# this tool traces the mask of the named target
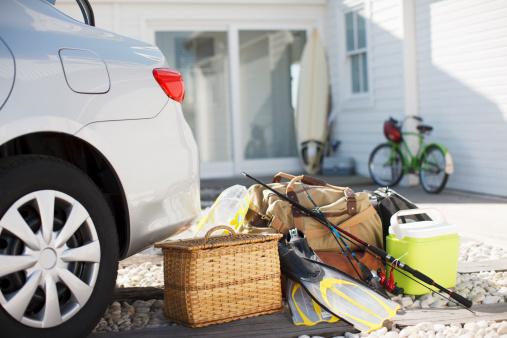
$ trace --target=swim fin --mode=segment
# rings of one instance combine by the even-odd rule
[[[321,322],[334,323],[340,320],[339,318],[333,315],[321,307],[306,291],[301,285],[301,284],[290,279],[287,279],[286,286],[286,294],[288,305],[291,313],[293,324],[300,326],[313,326]]]
[[[393,318],[399,308],[398,304],[382,296],[346,274],[322,263],[302,257],[290,244],[279,242],[279,250],[282,272],[289,278],[299,283],[315,301],[321,307],[333,315],[341,318],[350,323],[359,331],[368,332],[381,328],[385,320]]]

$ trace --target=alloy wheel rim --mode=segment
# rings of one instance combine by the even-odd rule
[[[67,194],[53,190],[41,190],[26,195],[17,200],[0,219],[0,304],[9,315],[23,324],[31,327],[46,328],[57,326],[65,322],[75,315],[88,301],[93,291],[97,278],[101,257],[100,244],[95,227],[89,214],[82,204]]]

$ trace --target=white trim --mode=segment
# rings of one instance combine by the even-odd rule
[[[341,94],[338,101],[338,110],[361,111],[373,107],[374,103],[374,93],[372,77],[372,60],[371,21],[371,4],[370,0],[357,0],[351,1],[343,0],[337,14],[339,55],[338,69],[339,74],[343,74],[339,84],[339,91]],[[350,12],[362,10],[365,19],[366,41],[366,48],[356,49],[352,51],[347,51],[346,36],[346,24],[345,15]],[[350,60],[350,56],[360,54],[366,52],[368,79],[367,77],[368,92],[352,93],[352,78]]]
[[[403,38],[403,68],[404,90],[404,110],[406,116],[413,115],[419,115],[418,98],[417,62],[416,39],[416,19],[415,0],[402,0]],[[417,137],[408,137],[406,140],[408,147],[413,154],[417,153],[419,145]],[[417,175],[410,174],[405,176],[402,185],[407,185],[411,186],[419,184]],[[416,131],[417,122],[412,119],[408,119],[406,125],[406,130],[414,132]]]
[[[234,175],[234,166],[232,162],[224,161],[219,162],[205,163],[200,163],[200,174],[201,178],[214,178],[225,177]]]
[[[360,54],[365,53],[369,52],[368,51],[368,48],[361,48],[359,49],[355,49],[351,51],[346,51],[347,56],[351,56]]]
[[[326,6],[326,0],[94,0],[91,2],[92,6],[95,4],[136,4],[148,5],[155,4],[171,4],[194,5],[260,5],[258,4],[267,5],[299,5],[322,6]],[[71,3],[75,2],[75,0],[57,0],[60,2]]]
[[[240,59],[239,52],[240,54],[239,39],[239,30],[233,25],[231,25],[228,31],[229,38],[230,84],[230,90],[232,122],[232,134],[233,150],[232,157],[234,165],[233,171],[236,175],[238,172],[238,168],[243,161],[243,156],[244,158],[241,136],[241,125],[240,99],[241,101],[240,95],[241,91],[240,86],[241,85],[239,69],[240,69]]]
[[[404,77],[405,115],[418,115],[418,101],[417,84],[416,33],[415,0],[404,0],[402,5],[403,9],[403,65]]]
[[[279,169],[276,168],[283,168],[284,171],[300,172],[302,167],[298,158],[271,158],[267,159],[249,160],[244,160],[238,168],[236,173],[240,173],[243,171],[247,171],[250,173],[257,175],[271,175]]]

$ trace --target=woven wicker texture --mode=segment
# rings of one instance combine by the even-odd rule
[[[277,243],[282,236],[278,234],[268,235],[253,235],[235,234],[233,230],[227,227],[220,226],[211,229],[203,239],[182,240],[157,244],[164,251],[165,305],[165,312],[168,319],[193,327],[198,327],[281,311],[282,305],[280,271]],[[226,229],[232,234],[229,236],[209,237],[217,229]]]

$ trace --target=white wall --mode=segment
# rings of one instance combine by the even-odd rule
[[[368,175],[367,163],[369,156],[375,145],[384,141],[383,130],[383,121],[390,116],[401,117],[404,113],[403,45],[401,39],[403,32],[402,9],[402,0],[351,1],[332,0],[328,2],[328,11],[326,28],[329,46],[328,50],[332,83],[333,105],[338,117],[335,132],[336,138],[342,142],[338,154],[355,157],[358,172],[363,175]],[[370,83],[370,92],[366,97],[354,98],[349,95],[347,84],[351,81],[348,72],[345,52],[344,11],[358,4],[364,4],[367,18],[369,75]]]
[[[276,29],[273,25],[281,27],[291,24],[298,23],[303,27],[308,26],[316,26],[320,28],[326,0],[149,0],[91,0],[95,15],[96,26],[128,36],[154,43],[153,27],[168,26],[188,27],[190,29],[205,29],[228,26],[228,24],[247,25],[251,28],[266,28],[266,23],[270,24],[272,29]],[[67,12],[73,13],[78,18],[79,11],[73,0],[57,0],[57,6]]]
[[[455,173],[451,176],[448,187],[507,196],[507,2],[503,0],[490,1],[478,0],[445,0],[439,1],[417,0],[416,23],[419,90],[419,109],[426,122],[436,127],[432,139],[447,145],[455,159]]]

